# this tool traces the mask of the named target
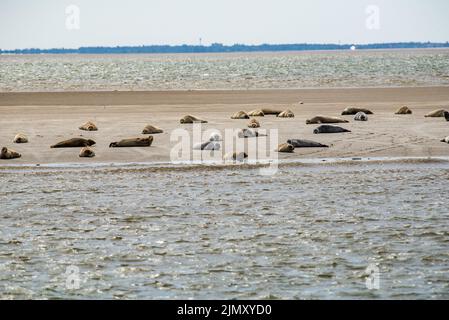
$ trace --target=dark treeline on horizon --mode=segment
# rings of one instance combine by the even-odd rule
[[[251,52],[274,51],[295,51],[318,50],[349,50],[353,45],[346,44],[267,44],[255,45],[235,44],[230,46],[217,43],[208,46],[198,45],[159,45],[137,46],[96,47],[81,47],[77,49],[54,48],[50,49],[39,49],[35,48],[8,50],[0,50],[0,54],[128,54],[151,53],[212,53],[235,52]],[[367,49],[402,49],[425,48],[449,48],[449,42],[442,43],[424,42],[403,42],[401,43],[386,43],[372,44],[354,45],[356,48],[360,50]]]

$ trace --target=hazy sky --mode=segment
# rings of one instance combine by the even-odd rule
[[[263,43],[361,43],[407,41],[433,41],[444,42],[449,41],[449,0],[261,0],[0,0],[0,49],[36,47],[42,48],[61,47],[73,47],[97,45],[105,46],[153,44],[198,44],[200,36],[205,44],[219,42],[227,44],[240,43],[254,44]],[[72,4],[79,8],[79,30],[73,15],[66,14],[66,7]],[[69,26],[76,29],[68,30],[66,22],[69,17]]]

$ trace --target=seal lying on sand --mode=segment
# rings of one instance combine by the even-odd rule
[[[449,143],[449,136],[441,140],[441,142]]]
[[[425,115],[425,117],[444,117],[444,112],[448,112],[447,111],[443,109],[438,109],[440,110],[435,110]]]
[[[265,114],[263,115],[276,115],[276,116],[280,114],[281,113],[283,112],[280,110],[276,110],[267,108],[264,108],[260,110]]]
[[[266,134],[261,134],[256,131],[248,129],[242,129],[242,130],[238,132],[238,137],[241,138],[250,138],[257,137],[266,136]]]
[[[84,147],[91,146],[96,144],[96,142],[90,139],[78,138],[73,138],[71,139],[70,139],[63,141],[51,146],[51,148],[61,148],[80,147]]]
[[[277,115],[277,117],[282,118],[294,118],[294,113],[290,110],[286,110]]]
[[[352,107],[348,107],[344,109],[341,115],[355,115],[360,112],[364,112],[366,114],[373,114],[373,112],[368,109],[362,108]]]
[[[449,112],[445,111],[444,114],[444,118],[445,116],[446,121],[449,121]]]
[[[78,128],[81,130],[88,131],[97,131],[98,129],[97,127],[93,122],[89,121],[87,122]]]
[[[287,143],[292,145],[296,148],[328,148],[329,146],[316,142],[308,140],[294,139],[289,139],[287,142]]]
[[[395,114],[399,115],[403,115],[412,114],[412,110],[411,110],[406,106],[402,106],[402,107],[398,109],[395,113]]]
[[[14,143],[28,143],[28,139],[25,134],[22,134],[20,133],[16,135],[13,140]]]
[[[9,149],[5,147],[4,146],[1,150],[0,155],[0,159],[11,159],[20,158],[21,156],[21,154],[13,150]]]
[[[124,147],[147,147],[151,146],[154,137],[150,136],[146,138],[136,138],[124,139],[117,142],[114,142],[110,143],[109,147],[111,148]]]
[[[356,114],[354,120],[357,121],[368,121],[368,116],[364,112],[360,112]]]
[[[276,151],[282,153],[293,153],[295,148],[294,146],[288,143],[284,143],[279,145]]]
[[[201,123],[207,123],[207,121],[196,117],[191,115],[187,115],[180,119],[180,123],[183,124]]]
[[[251,128],[258,128],[260,127],[260,123],[255,119],[251,119],[248,124],[248,127]]]
[[[157,127],[150,125],[148,125],[143,129],[142,134],[158,134],[163,133],[163,130]]]
[[[313,131],[314,134],[331,133],[338,133],[351,132],[351,131],[337,126],[325,125],[321,125]]]
[[[79,157],[86,157],[90,158],[95,156],[95,152],[89,147],[85,147],[80,150]]]
[[[218,142],[208,141],[207,142],[201,143],[194,145],[193,149],[196,150],[220,150],[220,145]]]
[[[231,152],[233,153],[229,153],[224,156],[224,160],[242,161],[246,158],[248,158],[248,155],[244,152]]]
[[[248,119],[250,118],[248,114],[247,113],[243,111],[241,111],[234,113],[231,117],[231,119]]]
[[[336,117],[317,116],[310,119],[306,120],[306,124],[319,124],[338,123],[348,123],[349,121]]]
[[[256,117],[263,117],[265,115],[263,111],[259,109],[257,110],[253,110],[249,112],[248,113],[249,116]]]

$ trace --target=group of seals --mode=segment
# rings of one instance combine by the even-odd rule
[[[11,149],[9,149],[5,147],[4,146],[1,150],[0,155],[0,159],[11,159],[20,158],[21,156],[21,154]]]
[[[313,118],[306,120],[306,124],[321,124],[340,123],[347,123],[350,121],[336,117],[318,116],[313,117]]]

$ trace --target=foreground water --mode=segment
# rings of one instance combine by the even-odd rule
[[[129,55],[0,55],[0,91],[113,90],[230,89],[294,88],[323,87],[372,87],[449,85],[449,50],[445,49],[416,50],[313,52],[241,53],[223,54]]]
[[[443,162],[285,165],[275,176],[262,176],[257,168],[232,166],[223,168],[205,167],[158,168],[152,167],[63,169],[59,168],[24,169],[4,168],[0,170],[0,298],[248,298],[401,298],[424,299],[449,298],[449,219],[448,198],[449,162]],[[380,290],[368,290],[365,283],[367,266],[378,266],[380,273]]]

